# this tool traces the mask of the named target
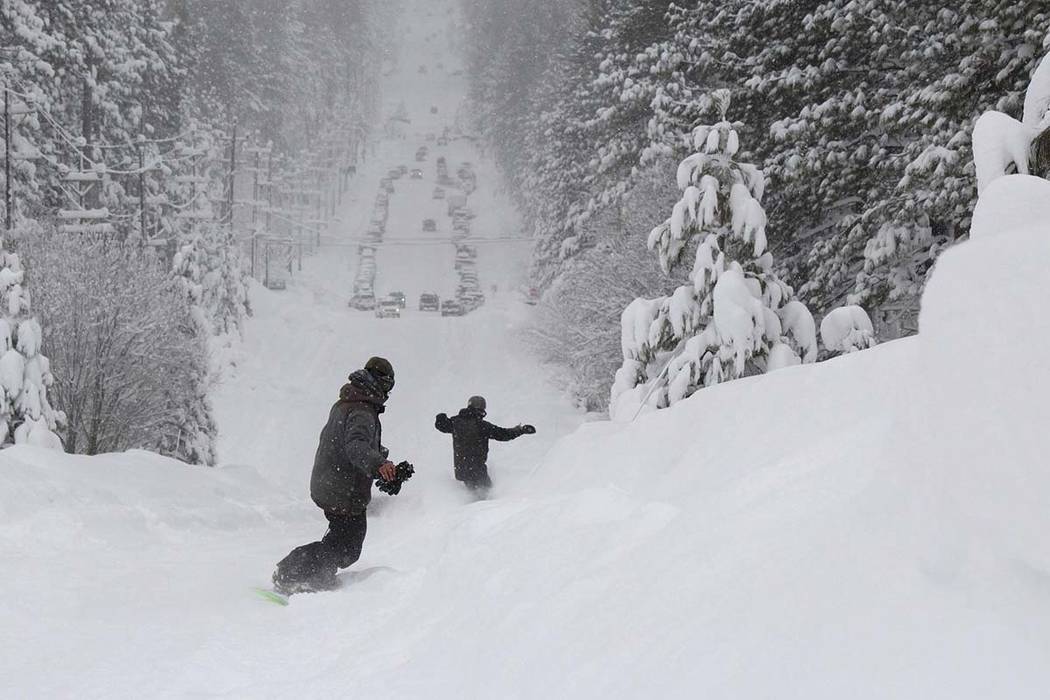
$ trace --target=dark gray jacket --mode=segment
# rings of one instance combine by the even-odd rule
[[[386,397],[364,387],[355,385],[352,375],[351,382],[342,388],[339,399],[332,408],[327,422],[321,433],[311,479],[311,497],[318,506],[327,511],[350,513],[364,512],[370,502],[372,482],[378,477],[378,468],[386,461],[387,451],[381,444],[382,430],[379,416],[383,411]]]
[[[456,416],[450,417],[443,413],[436,417],[435,426],[440,432],[453,434],[454,468],[456,480],[471,481],[487,473],[486,466],[489,450],[489,440],[508,441],[515,439],[523,434],[520,427],[504,428],[485,421],[481,412],[469,407],[461,410]]]

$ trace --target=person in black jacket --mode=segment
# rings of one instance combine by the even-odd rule
[[[336,571],[354,564],[359,558],[366,532],[366,510],[371,498],[371,487],[376,478],[394,481],[396,468],[387,458],[388,452],[382,445],[381,415],[394,384],[394,370],[385,358],[372,357],[364,368],[350,375],[330,413],[328,420],[321,433],[311,478],[310,489],[312,500],[323,510],[330,527],[322,540],[297,547],[278,564],[272,578],[275,589],[284,594],[330,588],[336,585]]]
[[[485,399],[480,396],[474,396],[469,399],[467,407],[461,409],[457,415],[451,418],[443,413],[436,415],[435,426],[440,432],[453,434],[454,466],[455,478],[465,484],[469,489],[479,491],[482,496],[493,486],[487,470],[488,440],[507,441],[514,440],[522,435],[535,433],[535,428],[530,425],[520,425],[513,428],[502,428],[484,420],[487,408]]]

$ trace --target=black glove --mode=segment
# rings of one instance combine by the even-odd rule
[[[414,467],[406,461],[404,461],[396,465],[396,473],[393,480],[388,481],[380,477],[376,479],[375,484],[379,490],[390,495],[396,495],[400,492],[402,484],[414,475]]]
[[[529,424],[525,424],[520,427],[520,432],[523,434],[527,434],[531,435],[536,433],[535,427]]]

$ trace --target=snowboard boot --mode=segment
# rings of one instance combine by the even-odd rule
[[[293,578],[282,574],[280,569],[275,571],[272,578],[274,591],[283,595],[288,596],[298,593],[326,591],[338,588],[339,582],[334,568],[326,569],[311,577],[303,579]]]

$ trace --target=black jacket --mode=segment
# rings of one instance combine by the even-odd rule
[[[484,421],[483,414],[469,407],[463,409],[455,416],[450,418],[444,413],[437,415],[435,423],[436,429],[444,433],[451,433],[453,438],[455,477],[459,480],[473,480],[485,473],[489,447],[488,440],[507,441],[515,439],[523,434],[520,428],[503,428]]]
[[[311,478],[311,497],[318,506],[328,511],[351,513],[362,513],[370,503],[372,482],[378,477],[378,468],[386,461],[387,451],[381,444],[382,430],[379,415],[383,412],[386,396],[367,378],[355,373],[350,382],[342,387],[339,399],[332,408],[327,422],[321,433]]]

